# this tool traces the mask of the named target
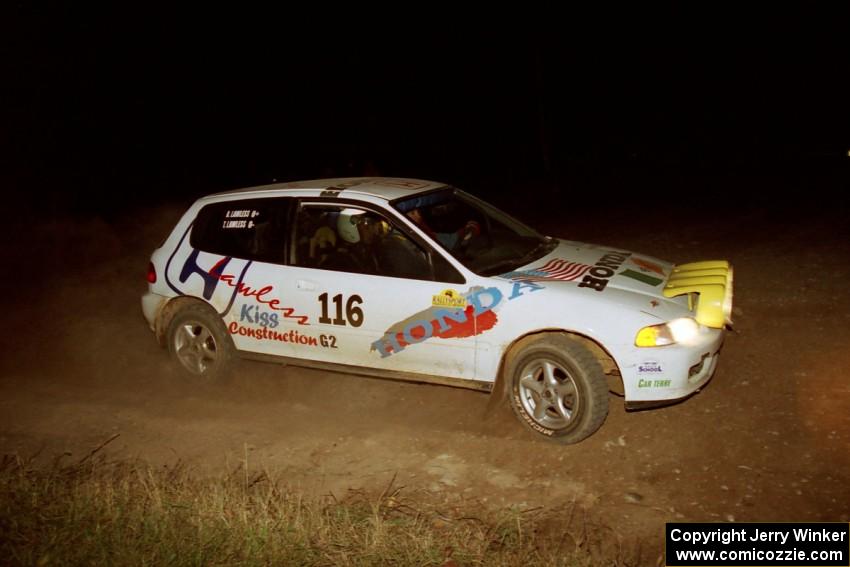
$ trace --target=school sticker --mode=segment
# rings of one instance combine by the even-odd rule
[[[646,361],[639,364],[637,368],[639,374],[645,374],[658,375],[662,373],[662,369],[661,364],[655,361]]]

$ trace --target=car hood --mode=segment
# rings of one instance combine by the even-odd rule
[[[565,285],[601,292],[614,289],[643,295],[664,303],[671,302],[680,303],[682,298],[672,300],[662,295],[663,288],[671,273],[673,264],[642,254],[620,249],[572,241],[561,240],[556,248],[549,254],[501,276],[512,280],[543,281],[550,283],[561,282]]]

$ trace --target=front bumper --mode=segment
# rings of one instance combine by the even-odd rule
[[[715,372],[719,358],[719,353],[725,337],[725,330],[717,329],[703,328],[698,341],[691,345],[675,345],[651,348],[636,348],[632,351],[633,363],[621,368],[627,409],[636,409],[653,405],[664,405],[690,396],[706,385]]]

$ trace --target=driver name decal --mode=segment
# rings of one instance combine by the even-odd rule
[[[261,214],[255,210],[249,209],[247,210],[230,210],[226,211],[225,218],[222,222],[222,229],[233,229],[252,228],[256,225],[253,220],[245,220],[248,219],[252,219]]]

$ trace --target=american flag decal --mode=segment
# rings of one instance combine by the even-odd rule
[[[552,259],[543,266],[534,270],[534,271],[546,273],[549,279],[554,279],[570,281],[577,279],[586,273],[592,266],[574,262],[557,259]]]
[[[592,266],[575,262],[559,259],[552,259],[544,265],[535,269],[512,272],[502,276],[513,280],[520,281],[554,280],[572,281],[577,279],[584,275]]]

